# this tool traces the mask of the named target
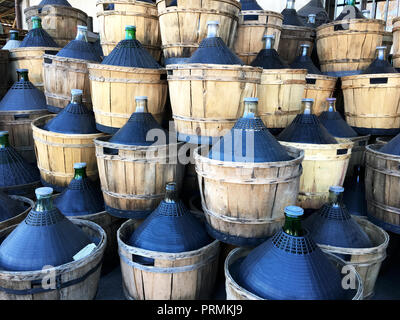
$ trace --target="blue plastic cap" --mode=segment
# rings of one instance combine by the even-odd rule
[[[167,183],[166,187],[166,191],[176,191],[177,187],[176,183],[174,182],[169,182],[171,183]]]
[[[42,19],[38,16],[33,16],[31,19],[31,21],[37,20],[42,21]]]
[[[28,72],[30,71],[27,69],[17,69],[16,71],[19,73]]]
[[[331,102],[331,101],[335,101],[338,99],[334,98],[327,98],[326,101]]]
[[[87,167],[87,164],[83,162],[81,163],[75,163],[74,165],[74,169],[82,169]]]
[[[342,193],[344,192],[344,188],[339,186],[331,186],[329,189],[329,191],[337,193]]]
[[[208,21],[207,23],[207,27],[209,25],[219,25],[220,24],[219,21]]]
[[[77,28],[83,30],[87,31],[88,29],[88,27],[87,26],[79,25],[78,24]]]
[[[37,198],[42,197],[47,197],[52,195],[53,193],[53,189],[49,187],[42,187],[44,188],[39,188],[35,190],[35,195],[36,193]]]
[[[313,102],[313,104],[315,100],[311,98],[305,98],[307,99],[302,99],[302,102]]]
[[[6,135],[9,135],[9,132],[7,131],[0,131],[0,137],[2,137]]]
[[[137,96],[136,95],[135,100],[148,100],[148,97],[146,96]]]
[[[125,28],[125,31],[136,30],[136,26],[131,25],[127,25]]]
[[[287,216],[290,217],[298,217],[303,216],[304,212],[305,211],[301,208],[297,206],[287,206],[284,211]]]
[[[71,95],[74,96],[84,95],[83,94],[83,90],[77,89],[72,89],[71,91]]]
[[[244,102],[257,102],[260,100],[258,98],[246,97],[248,98],[244,98]]]
[[[17,30],[10,30],[10,33],[15,33],[19,34],[19,31]]]
[[[310,45],[308,44],[301,44],[300,47],[305,47],[310,48]]]
[[[264,39],[270,38],[275,39],[275,35],[264,35],[263,38]]]

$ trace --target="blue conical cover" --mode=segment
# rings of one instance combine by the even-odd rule
[[[11,88],[0,102],[0,111],[21,111],[42,110],[46,110],[47,105],[46,100],[44,93],[35,87],[30,81],[25,81],[22,77],[19,81],[15,82]]]
[[[21,201],[15,200],[11,198],[7,195],[4,193],[0,191],[0,222],[2,222],[12,218],[24,212],[26,209],[24,205]]]
[[[48,131],[66,134],[94,134],[99,132],[96,128],[95,118],[93,112],[89,110],[82,104],[74,103],[70,103],[54,118],[49,121],[43,128],[43,129]]]
[[[323,111],[319,117],[319,119],[322,124],[328,131],[332,136],[342,138],[348,138],[357,137],[358,135],[347,123],[341,116],[339,112],[335,111],[333,112],[327,111]]]
[[[40,174],[38,169],[26,161],[22,157],[13,147],[9,146],[10,147],[0,148],[0,188],[6,188],[35,183],[40,181]]]
[[[368,236],[365,232],[352,218],[346,207],[342,205],[336,207],[329,204],[324,204],[320,210],[304,221],[304,226],[309,232],[314,241],[319,244],[327,245],[344,248],[369,248],[373,247],[372,243]]]
[[[397,156],[400,156],[400,134],[399,134],[391,140],[379,150],[380,152]]]
[[[155,141],[147,141],[147,135],[150,130],[158,130],[163,131],[168,140],[168,134],[154,118],[152,114],[147,112],[134,112],[131,116],[127,123],[119,130],[115,134],[109,141],[111,143],[127,145],[145,146],[149,146],[155,144]]]
[[[215,143],[210,150],[208,158],[221,161],[238,162],[273,162],[294,160],[288,154],[284,147],[273,137],[260,118],[253,117],[243,117],[238,120],[230,132]]]
[[[291,142],[295,143],[316,144],[335,144],[339,143],[336,140],[327,130],[321,123],[316,115],[310,114],[299,114],[287,128],[279,134],[278,139],[280,141]]]
[[[198,49],[195,51],[187,63],[215,64],[232,65],[244,65],[244,62],[234,53],[227,47],[223,40],[219,37],[212,37],[208,38],[204,38],[201,42]]]
[[[113,50],[108,56],[104,58],[102,64],[107,65],[119,66],[137,68],[142,68],[157,69],[162,68],[155,60],[151,55],[141,44],[138,40],[122,40]]]
[[[285,69],[290,67],[284,63],[280,58],[279,55],[275,49],[262,49],[258,54],[251,64],[251,66],[256,67],[261,67],[264,69]]]
[[[339,16],[334,20],[337,21],[352,19],[365,19],[365,17],[362,13],[356,6],[346,5],[343,9]]]
[[[398,71],[386,60],[381,60],[377,57],[369,66],[367,69],[362,72],[362,74],[377,74],[384,73],[382,74],[393,73],[398,73]]]
[[[310,74],[314,74],[321,75],[322,73],[314,64],[310,57],[309,56],[305,56],[299,55],[301,56],[297,56],[293,63],[290,66],[291,68],[296,69],[307,69],[309,75]]]
[[[42,0],[39,5],[39,6],[52,5],[58,5],[72,7],[70,3],[66,0]]]
[[[19,48],[22,42],[23,41],[15,40],[8,40],[6,44],[3,46],[2,50],[9,50],[17,48]]]
[[[58,48],[59,46],[53,39],[44,29],[40,28],[35,28],[37,29],[32,29],[25,37],[20,46],[20,48],[29,47],[43,47],[54,48]]]
[[[83,40],[73,40],[68,43],[65,47],[58,52],[56,56],[61,57],[79,59],[96,62],[101,62],[101,58],[96,52],[92,44]]]
[[[56,267],[73,261],[73,256],[86,246],[92,243],[91,239],[77,226],[64,216],[54,206],[53,209],[43,212],[38,212],[32,209],[25,220],[4,240],[0,247],[0,267],[6,270],[13,271],[29,271],[42,270],[43,267],[50,265]]]
[[[99,185],[96,184],[86,177],[82,179],[72,179],[69,185],[54,201],[55,205],[60,211],[60,212],[66,216],[79,216],[95,214],[104,211],[104,202],[102,192]]]
[[[95,42],[91,43],[96,54],[98,56],[102,59],[103,59],[104,55],[103,50],[102,48],[100,39],[99,39]]]
[[[157,208],[135,231],[131,236],[128,243],[129,245],[147,250],[168,253],[179,253],[197,250],[211,243],[212,239],[209,237],[203,224],[194,216],[190,212],[180,200],[173,202],[166,202],[164,199]]]
[[[299,17],[296,10],[294,9],[288,9],[286,8],[280,13],[284,16],[283,25],[301,26],[304,27],[304,24]]]
[[[240,0],[240,2],[242,6],[241,11],[249,11],[262,10],[264,9],[260,6],[258,4],[256,0]],[[245,15],[244,17],[244,21],[257,20],[259,16],[255,15]]]
[[[319,248],[308,234],[302,237],[297,237],[286,234],[282,229],[270,239],[252,251],[242,262],[238,274],[238,281],[241,286],[262,298],[272,300],[332,300],[343,299],[347,297],[346,291],[341,288],[341,278],[340,271],[330,262],[325,254]]]

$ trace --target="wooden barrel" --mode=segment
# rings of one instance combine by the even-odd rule
[[[99,27],[100,37],[104,55],[107,56],[116,46],[121,40],[125,39],[125,27],[128,25],[133,25],[137,27],[136,32],[136,37],[155,59],[159,62],[161,51],[161,37],[159,29],[159,24],[156,4],[148,2],[132,0],[98,0],[96,4],[97,8],[97,16]],[[108,9],[109,5],[113,5],[113,9]]]
[[[54,115],[49,115],[37,119],[32,122],[33,137],[35,145],[35,149],[37,160],[37,164],[41,174],[41,179],[43,184],[51,187],[60,192],[69,185],[74,176],[74,163],[83,162],[87,163],[87,176],[93,180],[97,180],[98,174],[95,152],[95,146],[93,140],[103,135],[102,133],[94,134],[64,134],[47,131],[42,129],[45,124],[56,116]]]
[[[306,82],[307,82],[304,94],[304,98],[314,99],[313,113],[318,116],[323,112],[328,110],[328,105],[327,107],[326,99],[332,97],[336,87],[337,79],[338,78],[324,75],[308,74],[306,78]]]
[[[301,164],[304,158],[304,151],[290,147],[286,148],[293,160],[289,161],[257,163],[231,162],[217,161],[207,157],[207,147],[201,147],[195,152],[196,170],[198,175],[202,205],[208,224],[207,228],[210,235],[222,242],[238,246],[255,246],[260,244],[277,232],[283,225],[285,219],[284,212],[285,207],[296,204],[302,171]]]
[[[65,108],[71,101],[71,89],[79,89],[83,91],[83,102],[88,109],[92,110],[91,92],[90,88],[89,73],[87,66],[88,61],[80,59],[67,58],[63,57],[58,57],[54,55],[45,55],[44,56],[43,72],[44,74],[44,87],[47,103],[51,112],[58,112]]]
[[[97,64],[88,64],[89,69],[93,108],[95,114],[97,129],[106,133],[113,134],[126,124],[136,107],[135,102],[135,96],[148,96],[148,111],[153,114],[157,121],[161,123],[164,113],[168,90],[165,78],[166,73],[165,69],[153,69],[135,68],[112,66]]]
[[[21,222],[23,221],[30,211],[34,206],[35,202],[30,199],[25,197],[12,195],[10,197],[15,200],[17,200],[23,203],[26,209],[22,212],[16,216],[7,220],[0,222],[0,232],[12,226],[17,225]]]
[[[398,17],[392,20],[393,28],[392,30],[393,34],[393,66],[396,68],[400,68],[400,17]],[[388,53],[391,51],[387,51]]]
[[[205,221],[205,217],[204,212],[202,208],[201,201],[201,196],[199,195],[193,195],[189,200],[189,208],[191,213],[199,219],[203,221]]]
[[[8,78],[8,71],[9,55],[9,51],[7,50],[0,50],[0,74],[2,75],[0,79],[0,100],[2,99],[7,92],[9,87]]]
[[[210,299],[213,293],[217,273],[220,245],[219,241],[215,241],[199,250],[179,253],[167,253],[151,251],[138,248],[127,245],[129,238],[139,224],[136,220],[129,220],[122,225],[118,232],[118,241],[124,292],[127,299],[132,300],[203,300]],[[145,265],[135,262],[135,256],[143,257],[154,259],[154,265],[150,266]]]
[[[319,209],[322,205],[328,201],[329,195],[329,188],[332,186],[343,186],[352,151],[353,144],[350,140],[337,138],[338,144],[325,144],[321,145],[317,144],[292,143],[280,141],[282,145],[301,149],[305,151],[304,160],[302,164],[303,168],[303,173],[300,180],[300,190],[297,204],[304,209]]]
[[[246,65],[250,65],[257,55],[260,50],[264,49],[263,41],[262,40],[264,35],[275,35],[274,49],[278,50],[281,35],[283,18],[281,14],[272,11],[256,10],[246,10],[239,13],[239,24],[236,39],[234,45],[234,50]],[[254,16],[257,18],[253,20],[245,20],[245,16]]]
[[[246,257],[250,252],[250,250],[242,248],[239,248],[232,251],[227,258],[224,265],[225,271],[225,278],[226,280],[225,285],[227,297],[227,300],[265,300],[260,297],[250,292],[241,286],[236,282],[235,275],[231,273],[231,268],[238,260]],[[355,275],[356,279],[356,285],[357,291],[352,299],[353,300],[363,300],[363,292],[364,288],[362,280],[359,273],[357,271],[353,266],[349,265],[348,269],[352,270],[350,272]],[[343,268],[346,264],[346,262],[334,255],[330,253],[326,253],[327,257],[341,272]],[[349,270],[347,270],[346,274],[349,274]]]
[[[382,42],[382,46],[386,46],[387,48],[386,52],[387,56],[391,53],[391,50],[393,45],[393,41],[394,37],[392,32],[388,31],[385,31],[384,34]]]
[[[351,19],[343,21],[337,21],[323,25],[317,28],[317,48],[322,72],[326,72],[330,75],[341,76],[359,74],[371,64],[375,57],[376,51],[376,47],[381,46],[385,32],[385,23],[383,20],[369,19]]]
[[[366,182],[365,180],[368,217],[370,221],[388,231],[398,234],[400,234],[400,199],[398,190],[400,185],[400,156],[392,155],[378,152],[382,145],[377,144],[366,146]]]
[[[0,270],[0,300],[91,300],[95,298],[97,292],[103,257],[107,242],[107,237],[103,229],[93,222],[76,219],[72,222],[77,225],[92,239],[97,239],[96,242],[97,247],[85,258],[52,268],[43,270],[24,272],[16,272]],[[16,227],[15,225],[4,230],[0,231],[0,240],[3,241]],[[54,275],[56,284],[55,288],[47,288],[40,283],[49,283],[52,275]]]
[[[237,0],[207,0],[186,2],[188,1],[178,0],[176,5],[170,6],[171,0],[156,0],[160,25],[163,52],[166,59],[178,57],[190,57],[198,47],[200,43],[207,35],[207,21],[219,21],[218,35],[231,49],[234,43],[238,21],[238,17],[241,5]]]
[[[374,288],[382,263],[386,257],[386,252],[389,242],[389,235],[384,230],[365,219],[353,215],[353,218],[361,227],[369,237],[372,243],[373,247],[369,248],[344,248],[318,244],[322,250],[340,256],[346,256],[346,263],[355,267],[362,280],[364,288],[363,293],[364,299],[368,299],[372,297],[374,293]]]
[[[296,26],[287,25],[283,25],[282,30],[278,53],[281,59],[287,64],[291,64],[295,59],[295,58],[301,54],[300,49],[301,51],[300,44],[306,44],[310,45],[309,54],[311,54],[314,44],[314,32],[313,28]]]
[[[275,69],[273,70],[263,70],[260,83],[257,88],[258,98],[259,98],[258,113],[263,122],[272,133],[277,134],[289,125],[301,110],[301,101],[304,95],[306,84],[307,69]]]
[[[44,83],[43,70],[44,54],[56,54],[60,49],[55,48],[35,47],[30,47],[26,48],[18,48],[10,50],[10,61],[9,74],[11,77],[13,83],[18,81],[16,69],[28,69],[30,81],[40,90],[44,91]]]
[[[182,144],[175,144],[160,146],[154,146],[146,147],[115,144],[107,142],[109,136],[95,139],[97,161],[99,170],[100,179],[107,212],[114,216],[124,218],[143,219],[157,207],[165,195],[165,187],[166,183],[173,181],[177,183],[179,190],[181,187],[184,171],[184,166],[178,164],[177,153]],[[126,176],[126,179],[120,179],[121,176]],[[130,175],[125,174],[130,171]]]
[[[354,171],[354,167],[359,166],[364,167],[365,165],[365,150],[370,138],[370,135],[365,136],[360,136],[348,139],[354,143],[347,173],[347,177],[353,175]]]
[[[35,16],[41,17],[42,21],[42,26],[61,48],[67,45],[70,41],[75,39],[77,31],[77,26],[80,25],[87,26],[88,20],[88,15],[84,12],[76,8],[57,5],[46,5],[42,7],[38,6],[29,7],[24,10],[26,22],[30,31],[32,28],[32,23],[31,18]]]
[[[36,157],[34,149],[34,143],[31,123],[38,118],[48,114],[48,112],[45,108],[44,110],[22,111],[0,111],[0,131],[9,131],[10,144],[22,155],[24,159],[30,163],[36,163]]]
[[[346,119],[349,125],[355,129],[360,135],[397,135],[400,131],[400,74],[392,74],[371,74],[348,76],[342,78],[342,89],[344,97],[344,104]]]
[[[235,123],[243,114],[244,108],[243,99],[246,97],[256,97],[257,93],[257,86],[260,82],[262,69],[247,66],[229,65],[197,64],[183,64],[181,65],[167,65],[168,81],[171,104],[175,126],[180,141],[190,142],[196,145],[198,136],[207,137],[218,137],[224,135],[226,131],[231,129]]]

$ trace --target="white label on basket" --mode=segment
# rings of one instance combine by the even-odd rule
[[[91,243],[78,252],[77,254],[73,256],[73,260],[76,261],[84,258],[91,254],[96,248],[97,246],[93,243]]]

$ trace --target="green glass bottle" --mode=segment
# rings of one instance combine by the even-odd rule
[[[292,236],[300,237],[304,235],[304,231],[302,227],[302,223],[301,222],[304,211],[302,208],[295,206],[289,206],[285,208],[285,223],[283,227],[283,231],[288,234]]]
[[[254,98],[248,97],[249,98],[244,98],[244,111],[243,118],[255,118],[255,117],[257,113],[259,99],[258,98]]]
[[[346,0],[346,5],[355,6],[356,5],[355,0]]]
[[[302,99],[302,106],[303,114],[312,114],[312,110],[314,102],[314,99]]]
[[[74,179],[77,180],[81,180],[86,178],[87,176],[86,172],[87,164],[85,163],[75,163],[74,166]]]
[[[9,139],[9,132],[7,131],[1,131],[0,134],[0,149],[3,149],[10,146]]]
[[[136,40],[136,27],[134,26],[126,26],[125,31],[125,40]]]
[[[77,28],[77,35],[75,40],[78,40],[88,42],[87,33],[88,35],[88,30],[87,26],[85,26],[79,25]]]
[[[8,40],[14,40],[18,41],[19,39],[18,40],[19,36],[19,32],[16,30],[11,30],[10,33],[10,39]]]
[[[45,212],[50,210],[53,209],[53,197],[52,199],[53,189],[51,188],[45,187],[43,188],[39,188],[35,190],[35,195],[36,193],[37,200],[34,211],[39,212]]]
[[[74,104],[82,104],[83,98],[83,90],[77,89],[72,89],[71,92],[71,103]]]
[[[335,208],[339,208],[343,200],[343,198],[344,188],[339,186],[331,186],[329,190],[329,202],[331,206]]]
[[[18,81],[22,80],[28,83],[29,79],[28,73],[29,73],[28,69],[17,69]]]
[[[32,29],[41,29],[42,27],[42,19],[40,17],[34,16],[36,17],[32,17]]]
[[[165,196],[164,201],[168,203],[176,203],[178,200],[177,190],[177,186],[175,182],[171,182],[166,184],[166,192]]]

